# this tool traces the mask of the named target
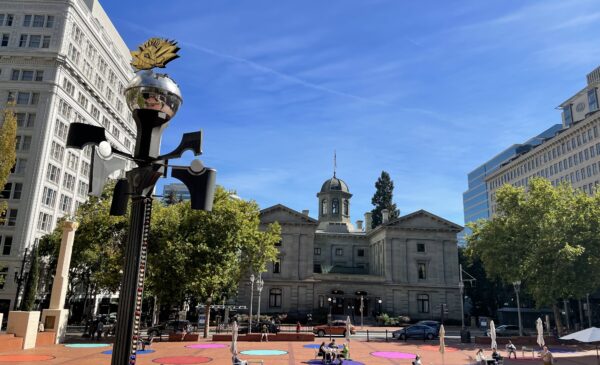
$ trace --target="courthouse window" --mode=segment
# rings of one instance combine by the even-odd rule
[[[417,299],[418,309],[419,313],[429,313],[429,296],[425,294],[418,294]]]
[[[426,263],[420,262],[418,264],[418,278],[421,279],[426,279],[427,277]]]
[[[269,306],[272,307],[281,307],[282,291],[281,289],[275,288],[274,289],[270,289],[269,298]]]

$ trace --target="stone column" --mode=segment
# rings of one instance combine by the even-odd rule
[[[61,241],[60,251],[53,283],[49,309],[43,310],[42,319],[45,325],[45,331],[56,332],[56,338],[55,343],[60,343],[65,337],[69,310],[64,308],[68,284],[68,279],[73,244],[75,233],[78,227],[78,223],[71,221],[64,221],[62,227],[63,233]]]

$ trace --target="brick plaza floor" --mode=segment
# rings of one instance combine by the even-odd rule
[[[413,354],[420,354],[423,365],[440,364],[444,365],[465,364],[474,364],[475,345],[465,345],[451,342],[447,344],[448,348],[443,358],[439,352],[437,342],[430,341],[426,343],[418,341],[412,342],[367,342],[361,339],[351,341],[350,354],[354,363],[348,364],[411,364]],[[142,365],[196,364],[225,365],[231,364],[231,356],[228,343],[219,343],[201,340],[197,342],[156,342],[150,347],[154,352],[138,356],[137,364]],[[112,350],[112,346],[89,348],[67,347],[63,345],[54,345],[28,350],[3,352],[0,348],[0,364],[33,365],[109,365],[112,357],[101,352]],[[271,356],[259,355],[241,355],[242,360],[263,360],[265,365],[311,364],[315,357],[315,350],[304,346],[309,345],[319,345],[322,340],[317,339],[314,343],[298,342],[238,342],[238,350],[242,352],[249,350],[276,350],[279,354]],[[580,365],[597,364],[596,351],[570,348],[564,350],[572,352],[554,353],[558,365]],[[524,365],[543,364],[539,358],[532,358],[530,352],[525,358],[505,360],[506,365]],[[186,348],[190,345],[207,345],[210,344],[220,344],[224,346],[220,348]],[[336,343],[343,344],[343,338],[337,338]],[[382,353],[383,357],[375,357],[375,353]]]

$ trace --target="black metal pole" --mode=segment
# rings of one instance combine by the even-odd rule
[[[147,252],[147,243],[152,205],[152,198],[143,196],[133,196],[132,201],[129,235],[125,253],[125,260],[118,307],[116,329],[116,339],[113,350],[111,365],[134,365],[136,361],[136,352],[138,343],[143,291]]]
[[[21,264],[20,272],[18,277],[15,277],[17,283],[17,287],[16,291],[15,298],[13,305],[13,310],[17,310],[18,306],[17,307],[22,284],[24,280],[24,271],[25,265],[27,260],[28,248],[26,248],[25,251],[22,261],[22,266]]]

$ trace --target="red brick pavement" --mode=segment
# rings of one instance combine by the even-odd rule
[[[423,365],[461,365],[474,363],[475,345],[463,345],[456,343],[447,343],[457,351],[449,351],[443,356],[434,348],[435,343],[411,342],[368,342],[361,340],[351,340],[350,354],[353,360],[369,365],[410,364],[412,360],[408,359],[388,359],[375,357],[370,354],[377,351],[412,353],[421,355]],[[96,348],[68,348],[61,345],[53,345],[29,350],[3,352],[0,348],[0,365],[6,364],[17,365],[110,365],[111,355],[101,354],[112,347]],[[251,356],[241,355],[241,359],[248,360],[262,359],[265,365],[281,365],[304,364],[315,357],[315,350],[302,347],[308,343],[298,342],[271,342],[267,343],[239,342],[238,347],[239,351],[265,349],[288,351],[286,355],[270,356]],[[193,343],[171,342],[158,342],[150,347],[156,352],[149,354],[139,355],[137,365],[158,365],[151,361],[158,358],[178,356],[194,356],[211,358],[210,365],[231,365],[231,356],[228,348],[204,349],[191,349],[184,346]],[[596,365],[595,351],[580,351],[572,353],[556,353],[557,365]],[[43,361],[6,362],[2,362],[2,357],[6,355],[49,355],[56,358]],[[527,359],[509,360],[504,361],[506,365],[542,365],[538,358],[532,359],[530,354]],[[342,343],[344,339],[338,338],[335,342]],[[318,340],[313,344],[319,344]]]

